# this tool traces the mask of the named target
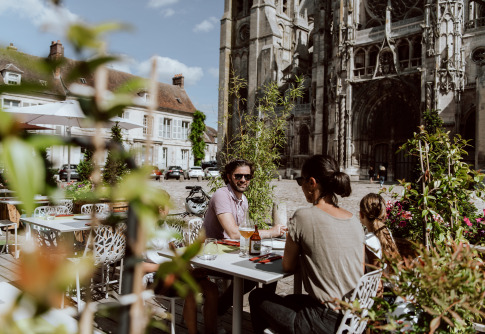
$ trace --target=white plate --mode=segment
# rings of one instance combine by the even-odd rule
[[[91,215],[77,215],[79,216],[74,216],[73,219],[82,220],[89,220],[91,219]]]
[[[273,244],[272,248],[276,250],[284,250],[285,246],[285,241],[274,240],[273,238]]]

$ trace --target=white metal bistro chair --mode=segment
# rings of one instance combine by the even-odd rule
[[[73,212],[74,204],[72,199],[60,199],[58,203],[59,205],[67,207],[68,211],[68,214],[72,214]]]
[[[342,320],[336,334],[359,334],[363,333],[367,325],[367,321],[361,319],[366,317],[370,308],[371,308],[374,302],[374,298],[377,294],[379,284],[384,268],[382,268],[366,274],[360,278],[357,286],[351,296],[349,304],[358,299],[361,309],[362,307],[362,312],[360,316],[353,313],[349,309],[345,312]]]
[[[81,214],[91,214],[93,211],[93,209],[94,207],[95,213],[109,213],[109,205],[105,203],[97,203],[95,204],[86,204],[81,206]]]
[[[202,227],[203,221],[201,218],[197,217],[192,219],[188,221],[187,226],[183,228],[179,225],[167,225],[167,228],[172,229],[182,234],[183,240],[182,244],[188,245],[194,242],[197,238],[199,234]],[[176,301],[183,298],[176,296],[156,295],[153,297],[164,300],[169,302],[169,306],[166,312],[170,313],[170,333],[175,334],[176,314],[176,310],[175,305]],[[176,242],[176,244],[180,244],[180,242]]]
[[[118,293],[121,294],[123,263],[126,247],[126,237],[123,231],[123,228],[115,228],[106,225],[102,225],[93,229],[89,238],[93,238],[93,247],[92,252],[94,260],[94,266],[102,268],[102,280],[101,285],[105,292],[105,298],[108,298],[108,292],[110,284],[119,283]],[[109,266],[117,262],[120,262],[119,280],[110,280],[110,273]],[[79,279],[79,271],[76,274],[76,288],[78,311],[81,311],[81,291]],[[90,243],[88,240],[84,257],[91,250],[88,248]],[[78,258],[75,258],[70,261],[78,261]]]
[[[42,248],[53,249],[57,248],[61,235],[60,233],[51,229],[32,225],[30,229],[31,233],[33,231],[34,237],[36,241],[38,246]],[[51,214],[59,215],[62,214],[68,214],[68,208],[64,206],[40,206],[34,209],[33,217],[41,218]]]
[[[8,253],[9,251],[9,229],[13,226],[14,231],[15,245],[14,243],[15,249],[14,258],[18,258],[19,254],[17,249],[18,241],[17,234],[18,224],[9,220],[0,220],[0,235],[2,235],[2,229],[5,228],[6,240],[5,244],[2,249],[2,253],[4,252]]]

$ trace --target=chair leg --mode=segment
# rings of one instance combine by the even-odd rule
[[[106,267],[106,274],[105,291],[105,298],[108,299],[108,293],[110,282],[109,275],[110,277],[109,273],[109,269],[110,271],[109,263]]]
[[[6,237],[5,250],[7,254],[9,253],[9,249],[8,245],[9,239],[9,226],[7,226],[6,229]]]
[[[170,304],[171,322],[171,334],[175,334],[176,313],[175,302],[175,298],[171,298],[170,300]]]
[[[122,283],[122,278],[124,267],[124,259],[121,259],[120,263],[119,280],[119,285],[118,294],[121,295]]]
[[[15,234],[15,253],[14,257],[18,259],[19,257],[19,253],[17,248],[18,246],[18,235],[17,237],[18,223],[17,225],[16,223],[14,232]]]
[[[76,280],[77,298],[77,303],[78,311],[80,314],[81,310],[81,302],[80,285],[79,272],[77,269],[76,274]]]

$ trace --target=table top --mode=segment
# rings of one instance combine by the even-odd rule
[[[3,199],[0,198],[0,203],[8,204],[13,205],[19,205],[23,202],[15,198]],[[34,199],[36,204],[37,202],[38,204],[42,203],[48,203],[49,201],[47,196],[36,196]]]
[[[90,222],[90,220],[78,220],[74,218],[76,216],[68,216],[66,217],[57,217],[52,220],[47,220],[42,217],[31,217],[21,218],[20,220],[27,223],[47,228],[58,231],[62,233],[68,232],[72,232],[86,230],[90,230],[91,226],[85,224]]]
[[[247,258],[249,257],[243,258],[239,256],[239,248],[233,247],[224,247],[215,260],[203,260],[197,257],[191,258],[191,263],[196,266],[208,269],[257,282],[267,284],[275,282],[287,276],[292,275],[289,273],[284,273],[282,269],[282,259],[264,264],[254,263]],[[158,254],[166,257],[173,258],[173,253],[169,250],[160,250]],[[282,255],[284,251],[274,251],[271,253],[276,253]]]

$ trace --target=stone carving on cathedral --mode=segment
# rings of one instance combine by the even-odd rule
[[[474,62],[481,65],[485,64],[485,47],[480,47],[476,49],[473,52],[471,57],[473,62]]]
[[[391,50],[390,48],[385,48],[379,53],[378,64],[375,77],[382,76],[384,76],[392,74],[397,74],[397,72],[394,59],[394,54]]]
[[[426,94],[425,98],[426,104],[426,110],[430,110],[434,109],[433,92],[433,82],[426,82]]]

